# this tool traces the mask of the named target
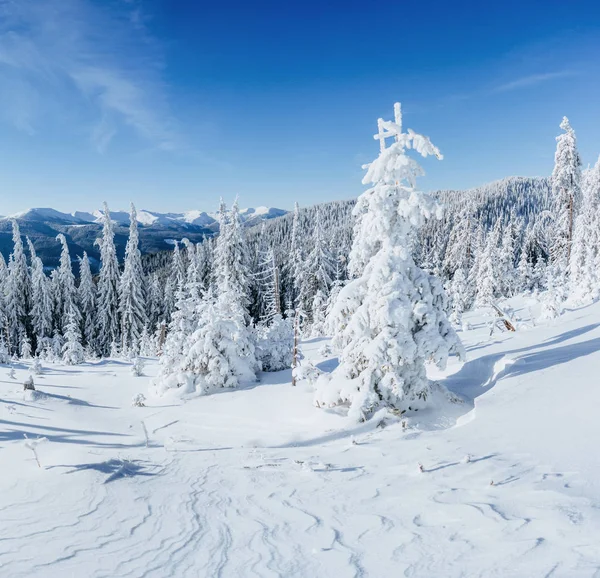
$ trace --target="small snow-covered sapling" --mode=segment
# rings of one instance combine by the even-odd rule
[[[8,377],[11,379],[16,379],[15,371],[14,368],[11,367],[8,373]]]
[[[131,368],[131,371],[133,375],[138,377],[143,376],[143,373],[145,365],[145,361],[144,359],[140,357],[136,357],[133,362],[133,364]]]
[[[462,462],[464,464],[470,463],[471,459],[471,458],[470,454],[467,454],[463,457]]]
[[[37,451],[37,446],[42,443],[47,441],[47,438],[43,437],[35,439],[29,439],[26,434],[24,434],[25,440],[25,446],[33,452],[34,456],[37,464],[40,469],[42,467],[39,458]]]
[[[35,391],[35,387],[33,377],[32,375],[29,375],[23,384],[25,392],[26,391],[31,390],[31,391]]]
[[[418,465],[418,468],[420,473],[424,473],[425,472],[424,467],[420,462]]]
[[[32,372],[37,375],[40,375],[42,372],[42,366],[40,361],[38,357],[36,357],[33,361],[31,368]]]
[[[144,395],[145,394],[139,393],[133,397],[132,404],[135,407],[145,407],[145,403],[146,399]]]

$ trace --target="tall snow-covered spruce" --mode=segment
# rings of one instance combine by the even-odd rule
[[[114,239],[114,230],[108,206],[105,202],[102,220],[103,224],[102,238],[96,241],[100,248],[101,264],[98,283],[97,314],[97,341],[100,354],[105,356],[111,354],[111,346],[119,342],[119,270]]]
[[[555,164],[552,175],[552,188],[554,199],[554,213],[555,219],[554,236],[550,250],[554,277],[564,287],[569,271],[572,252],[573,236],[575,221],[581,201],[581,159],[577,148],[576,135],[567,118],[565,116],[559,127],[565,132],[557,137],[557,146],[555,156]]]
[[[354,279],[341,290],[333,311],[334,345],[339,352],[340,365],[333,373],[321,375],[316,384],[315,402],[322,407],[349,404],[349,416],[358,420],[365,419],[380,407],[386,406],[402,411],[421,407],[428,399],[431,389],[425,370],[426,362],[431,361],[443,368],[450,353],[462,354],[462,346],[446,315],[446,297],[440,281],[417,266],[412,257],[413,242],[418,229],[428,217],[441,217],[441,209],[431,197],[415,189],[417,177],[425,174],[419,164],[405,153],[411,149],[425,157],[432,155],[441,160],[442,155],[429,139],[410,130],[403,132],[400,104],[396,103],[394,121],[378,120],[379,132],[374,138],[380,141],[380,153],[377,159],[365,167],[367,171],[362,183],[373,185],[358,198],[354,211],[356,219],[349,268]],[[386,139],[393,139],[392,144],[386,148]]]
[[[137,220],[137,212],[132,202],[131,206],[129,238],[126,247],[124,269],[120,279],[119,290],[119,308],[121,323],[122,349],[123,353],[139,354],[139,347],[142,334],[147,323],[146,302],[146,297],[144,289],[144,274],[139,247],[139,238]]]

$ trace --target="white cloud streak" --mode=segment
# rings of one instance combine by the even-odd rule
[[[567,70],[565,71],[561,71],[528,75],[497,86],[491,92],[505,92],[517,90],[534,86],[550,81],[564,78],[576,75],[576,72]]]
[[[19,129],[31,134],[42,131],[48,117],[60,117],[64,122],[66,130],[79,131],[82,117],[89,127],[88,134],[90,140],[99,151],[104,151],[116,135],[128,127],[158,149],[172,150],[178,147],[178,140],[163,81],[163,59],[159,43],[148,34],[140,3],[136,1],[92,0],[0,0],[0,116]]]

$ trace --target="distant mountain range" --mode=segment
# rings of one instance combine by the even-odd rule
[[[22,212],[0,218],[0,251],[7,260],[13,247],[12,238],[12,219],[16,219],[19,223],[22,236],[29,236],[46,267],[54,267],[58,264],[60,253],[60,246],[55,237],[60,233],[65,234],[73,260],[87,251],[93,265],[98,265],[99,253],[94,243],[101,233],[101,211],[64,213],[51,208],[33,208]],[[143,254],[151,254],[172,248],[174,240],[188,239],[193,242],[200,242],[205,235],[210,236],[218,231],[218,222],[215,214],[195,210],[182,213],[162,213],[145,210],[139,210],[137,216],[140,234],[140,248]],[[128,235],[129,215],[127,211],[111,211],[111,218],[115,224],[115,241],[119,258],[123,258]],[[253,226],[263,221],[285,215],[287,211],[275,208],[260,207],[243,209],[240,213],[245,226]]]

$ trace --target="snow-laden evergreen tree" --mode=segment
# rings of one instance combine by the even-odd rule
[[[160,361],[162,367],[160,377],[169,375],[180,366],[185,353],[189,345],[190,336],[194,332],[198,318],[197,310],[199,302],[199,298],[191,295],[186,291],[186,287],[182,284],[177,292],[175,307],[168,325],[168,331],[166,340],[164,344]]]
[[[449,295],[451,304],[452,312],[450,319],[455,325],[460,326],[462,322],[462,315],[468,308],[469,304],[468,297],[469,293],[467,276],[462,266],[455,270],[451,283],[450,284]]]
[[[212,255],[212,239],[208,238],[205,235],[202,243],[197,244],[196,250],[198,267],[198,273],[202,290],[207,289],[211,277]]]
[[[28,336],[24,335],[21,342],[20,349],[20,355],[21,359],[27,360],[31,359],[32,355],[32,349],[31,342]]]
[[[64,344],[62,347],[62,362],[68,365],[77,365],[83,363],[84,359],[84,350],[81,341],[80,325],[79,316],[74,305],[73,305],[67,315],[67,321],[65,325],[64,338]]]
[[[84,250],[83,256],[79,258],[79,273],[78,304],[80,313],[82,318],[81,323],[83,339],[83,344],[94,351],[96,344],[96,331],[97,327],[96,316],[96,287],[91,272],[89,259],[87,254]]]
[[[304,277],[302,295],[303,301],[301,305],[303,310],[309,314],[310,318],[310,324],[314,323],[313,314],[313,303],[316,295],[320,292],[322,295],[322,301],[326,300],[330,288],[333,282],[333,266],[332,261],[324,235],[319,207],[317,205],[317,209],[315,217],[312,249],[307,256],[304,266]]]
[[[200,245],[197,246],[186,238],[181,241],[186,248],[186,252],[188,264],[186,274],[185,287],[186,297],[197,303],[201,296],[202,295],[203,285],[200,272],[200,260],[198,254],[200,249]]]
[[[262,253],[259,257],[261,261],[258,268],[258,273],[255,277],[257,282],[260,287],[260,293],[262,297],[262,313],[260,321],[263,325],[269,325],[276,315],[282,315],[282,309],[280,287],[280,282],[279,269],[275,260],[275,254],[272,247]]]
[[[71,260],[67,241],[65,235],[61,233],[57,236],[57,240],[61,243],[61,253],[57,279],[58,285],[58,309],[57,313],[60,321],[60,328],[64,331],[67,323],[69,314],[72,310],[80,323],[80,313],[77,304],[77,294],[74,275],[72,269]]]
[[[289,258],[287,262],[286,273],[290,280],[289,284],[290,290],[287,296],[288,300],[295,306],[300,306],[305,299],[304,293],[307,292],[304,260],[300,237],[299,206],[295,201],[291,233],[291,240]]]
[[[421,406],[430,395],[430,384],[426,376],[425,363],[430,360],[443,368],[450,352],[462,353],[462,346],[446,315],[447,302],[441,283],[416,265],[411,252],[417,228],[430,216],[441,217],[441,209],[430,196],[415,190],[416,177],[423,174],[422,168],[406,152],[411,149],[425,157],[431,155],[443,157],[429,139],[410,130],[403,132],[400,105],[395,104],[395,121],[389,122],[378,120],[381,155],[367,167],[363,183],[373,185],[358,198],[354,213],[356,218],[354,242],[350,256],[350,270],[355,277],[340,293],[334,313],[338,320],[333,342],[339,353],[340,366],[330,375],[324,375],[317,381],[316,402],[325,407],[348,402],[353,418],[363,419],[384,404],[402,411]],[[391,137],[395,141],[387,148],[385,141]]]
[[[501,232],[499,220],[487,238],[479,262],[477,276],[477,285],[476,306],[481,307],[490,306],[499,293],[501,281],[499,266],[499,244]]]
[[[262,292],[264,303],[264,311],[261,323],[257,328],[258,341],[257,348],[257,356],[264,371],[279,371],[291,367],[293,344],[293,319],[284,319],[282,315],[279,268],[276,263],[274,251],[272,247],[263,254],[260,269],[261,274],[258,280],[262,287]]]
[[[325,309],[325,314],[324,335],[330,335],[334,332],[335,324],[335,318],[333,313],[339,294],[346,283],[340,280],[335,280],[332,286],[327,301]]]
[[[35,341],[35,352],[40,355],[44,341],[52,336],[53,324],[53,306],[52,297],[50,291],[50,283],[44,271],[42,260],[36,254],[35,248],[29,239],[27,239],[31,258],[31,276],[32,294],[30,315],[33,334]]]
[[[582,200],[581,209],[576,218],[574,230],[570,266],[570,292],[573,299],[577,302],[588,302],[598,298],[600,289],[598,285],[599,277],[597,271],[600,220],[598,216],[600,191],[600,158],[594,167],[585,171],[582,181]]]
[[[553,268],[553,283],[565,284],[569,270],[571,256],[573,236],[573,229],[581,198],[581,161],[577,146],[575,133],[565,116],[559,127],[565,132],[557,137],[557,147],[555,155],[555,164],[552,176],[552,187],[554,198],[554,205],[553,209],[555,217],[551,253]]]
[[[213,268],[215,273],[215,278],[219,299],[224,294],[229,294],[234,300],[234,308],[243,307],[245,319],[248,320],[249,292],[250,285],[249,278],[247,250],[244,231],[239,216],[239,206],[236,198],[229,215],[221,214],[220,218],[222,222],[220,226],[220,232],[215,249]]]
[[[586,272],[588,285],[592,287],[592,295],[595,300],[600,296],[600,194],[600,156],[593,167],[588,173],[586,181],[586,186],[588,190],[588,194],[591,198],[591,202],[594,207],[594,224],[591,231],[591,238],[586,250]]]
[[[469,306],[474,305],[476,300],[479,275],[480,270],[482,265],[482,261],[486,245],[484,228],[481,220],[477,225],[473,240],[472,250],[473,260],[468,275],[468,283],[469,291],[468,300]]]
[[[8,322],[6,298],[6,293],[8,282],[8,270],[5,259],[0,251],[0,346],[5,347],[8,355]],[[1,360],[0,363],[4,363]]]
[[[171,269],[171,275],[174,281],[175,292],[180,289],[184,285],[186,278],[186,268],[182,253],[180,249],[180,242],[175,240],[173,251],[173,255]]]
[[[126,246],[125,255],[124,269],[120,279],[119,290],[119,310],[121,322],[121,346],[123,351],[133,355],[138,355],[141,337],[148,320],[146,310],[146,299],[144,281],[144,274],[139,247],[139,239],[136,209],[132,202],[130,212],[130,221],[129,238]]]
[[[515,216],[512,222],[504,227],[502,234],[498,255],[498,267],[499,283],[498,281],[500,295],[507,298],[513,296],[516,290],[517,284],[515,266],[515,240],[517,224]]]
[[[163,311],[164,307],[163,300],[163,289],[158,275],[155,271],[150,278],[148,294],[148,305],[149,327],[152,331],[156,328],[163,316]]]
[[[283,318],[281,314],[276,314],[270,321],[267,326],[261,326],[258,328],[259,338],[257,351],[263,370],[268,372],[275,371],[279,371],[290,368],[292,363],[293,346],[294,338],[293,317]]]
[[[311,325],[311,332],[310,337],[315,338],[324,336],[327,332],[326,325],[327,303],[327,299],[324,293],[319,288],[313,299],[311,315],[312,322]]]
[[[446,252],[444,258],[443,269],[448,278],[452,278],[456,270],[461,269],[465,272],[470,269],[472,260],[473,226],[472,208],[471,203],[466,202],[464,207],[457,215],[449,236]]]
[[[114,229],[107,203],[104,203],[102,222],[103,226],[102,237],[96,241],[100,249],[101,266],[99,274],[97,292],[97,344],[99,353],[104,356],[109,355],[111,351],[111,345],[120,341],[119,324],[119,269],[114,241]]]
[[[177,300],[185,284],[186,276],[185,264],[180,251],[179,241],[175,241],[172,256],[169,275],[165,284],[163,296],[163,318],[166,323],[169,324],[176,307]]]
[[[30,293],[31,287],[29,273],[18,223],[13,218],[12,223],[13,241],[14,247],[9,259],[7,283],[5,287],[6,297],[6,312],[8,319],[8,346],[12,354],[18,355],[22,339],[27,333],[27,314],[29,310]]]
[[[524,235],[519,261],[517,268],[517,290],[521,292],[528,292],[534,289],[535,284],[534,279],[534,267],[530,250],[532,243],[532,230],[528,227]]]

